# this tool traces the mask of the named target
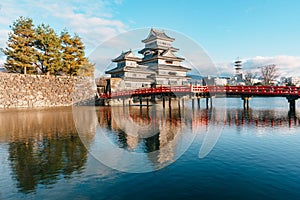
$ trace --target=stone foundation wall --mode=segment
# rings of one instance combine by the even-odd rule
[[[74,104],[78,104],[86,102],[94,99],[96,88],[95,83],[93,78],[89,77],[75,77],[65,76],[31,75],[18,74],[6,73],[0,73],[0,108],[7,108],[30,107],[46,107],[69,106]]]

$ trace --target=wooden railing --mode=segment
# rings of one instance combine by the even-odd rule
[[[198,86],[192,85],[190,86],[184,86],[164,87],[148,88],[144,88],[132,90],[117,91],[110,94],[100,94],[100,98],[108,99],[110,98],[114,98],[127,97],[141,95],[166,94],[167,93],[182,94],[195,93],[202,94],[206,94],[210,93],[211,95],[215,94],[238,95],[261,96],[293,96],[300,97],[300,87],[290,86]]]

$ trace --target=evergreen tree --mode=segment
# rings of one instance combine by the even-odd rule
[[[15,21],[11,27],[12,31],[11,33],[10,31],[6,49],[0,49],[7,57],[6,61],[5,66],[8,72],[21,73],[25,73],[36,74],[37,70],[34,64],[36,61],[36,51],[34,47],[35,35],[34,26],[32,20],[28,18],[21,17]]]
[[[61,33],[62,56],[62,72],[66,74],[71,76],[74,75],[85,75],[85,76],[93,74],[94,64],[90,63],[86,57],[85,56],[85,51],[84,53],[85,48],[83,43],[82,42],[80,37],[76,35],[73,38],[66,30]]]
[[[49,25],[41,24],[35,29],[32,20],[28,18],[21,17],[15,21],[11,27],[12,31],[9,35],[9,37],[6,48],[1,50],[7,57],[5,65],[8,72],[19,73],[26,73],[35,74],[39,73],[44,74],[48,73],[50,74],[59,75],[64,74],[72,76],[76,75],[85,76],[93,76],[94,64],[90,63],[85,56],[85,47],[80,37],[76,35],[73,37],[66,31],[62,31],[60,38]]]
[[[41,73],[45,74],[46,73],[57,75],[61,69],[61,52],[60,54],[61,46],[60,39],[57,35],[52,28],[47,25],[43,24],[40,24],[36,29],[36,37],[35,46],[37,50],[37,60],[36,65],[39,69]]]
[[[79,68],[78,73],[79,76],[93,76],[94,74],[94,65],[96,65],[92,63],[87,59],[86,58],[84,62],[83,62],[81,67]]]
[[[79,66],[77,62],[77,51],[78,53],[76,46],[74,45],[74,41],[70,34],[65,30],[61,34],[62,53],[62,72],[68,75],[76,75],[76,73],[79,68]]]

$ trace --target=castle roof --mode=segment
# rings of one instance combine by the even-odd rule
[[[179,65],[175,66],[174,66],[162,64],[160,64],[159,63],[158,68],[163,69],[161,68],[166,69],[172,71],[174,70],[179,71],[188,71],[192,69]]]
[[[141,65],[136,66],[138,67],[125,66],[120,68],[121,67],[116,67],[105,72],[107,74],[113,74],[125,72],[131,72],[129,71],[136,73],[152,74],[155,73],[154,71],[149,69],[145,66]]]
[[[161,39],[169,41],[171,41],[171,42],[175,40],[175,39],[170,37],[167,35],[166,34],[163,30],[159,30],[151,28],[150,32],[147,38],[141,41],[145,43],[150,41],[153,40],[157,39]]]
[[[170,48],[161,53],[161,56],[173,58],[178,58],[173,52]]]
[[[138,61],[136,62],[141,61],[141,59],[134,55],[132,51],[133,50],[130,50],[126,52],[122,52],[121,55],[120,55],[116,58],[111,61],[116,62],[127,60],[136,61]]]
[[[179,57],[175,55],[171,48],[170,48],[166,50],[165,50],[162,52],[154,52],[151,54],[144,56],[143,60],[141,61],[144,62],[149,60],[158,59],[170,60],[170,59],[174,61],[176,60],[177,61],[182,61],[185,59],[180,57]]]

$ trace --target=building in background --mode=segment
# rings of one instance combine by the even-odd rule
[[[244,76],[243,72],[242,71],[242,61],[238,58],[234,63],[235,74],[234,74],[229,83],[231,85],[245,85]]]
[[[146,45],[143,49],[138,52],[144,56],[141,58],[135,56],[131,50],[123,53],[112,61],[118,64],[116,67],[110,70],[106,71],[106,74],[110,74],[112,78],[119,79],[119,82],[110,88],[114,90],[113,88],[120,89],[133,89],[145,87],[166,86],[174,86],[187,85],[190,79],[187,75],[187,72],[191,69],[182,66],[182,61],[185,59],[174,55],[179,49],[172,46],[172,43],[175,39],[166,35],[164,31],[153,29],[151,29],[147,38],[141,41]]]
[[[287,85],[300,87],[300,77],[281,77],[281,84],[283,85]]]
[[[230,78],[228,77],[219,77],[207,76],[202,78],[204,87],[205,86],[207,85],[212,86],[212,85],[217,86],[224,86],[228,85],[228,84],[230,80]]]

